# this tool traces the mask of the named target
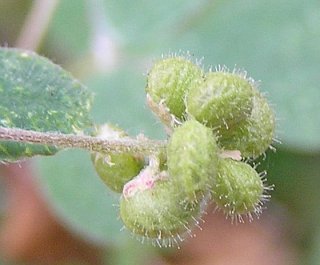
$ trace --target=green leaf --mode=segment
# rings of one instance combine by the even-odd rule
[[[18,49],[0,48],[0,126],[11,128],[18,128],[43,132],[48,131],[67,133],[77,133],[91,125],[88,113],[91,106],[92,96],[90,92],[64,70],[47,59],[32,52]],[[32,156],[37,154],[44,155],[51,155],[57,152],[57,148],[50,146],[25,144],[21,144],[9,142],[0,142],[0,160],[14,160],[19,158]]]

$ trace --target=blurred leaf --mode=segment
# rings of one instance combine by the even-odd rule
[[[297,214],[301,214],[302,211],[311,211],[310,214],[314,214],[311,209],[318,207],[318,202],[320,199],[320,194],[318,191],[318,187],[320,183],[320,154],[308,155],[291,152],[280,148],[276,153],[269,152],[266,160],[263,163],[262,168],[266,168],[268,171],[268,178],[270,183],[274,183],[276,187],[275,194],[278,198],[287,203],[291,209],[294,209]]]
[[[90,160],[89,154],[84,151],[76,150],[69,150],[58,153],[55,157],[42,157],[37,160],[38,166],[41,171],[41,181],[45,196],[52,206],[58,216],[69,225],[72,230],[91,240],[100,243],[118,244],[128,235],[124,232],[120,232],[122,225],[119,220],[118,207],[118,195],[111,193],[96,174]]]
[[[47,59],[32,52],[16,49],[0,48],[0,94],[1,98],[0,111],[0,126],[11,128],[19,128],[40,131],[56,131],[66,133],[75,133],[91,125],[88,115],[89,110],[91,106],[91,94],[78,82],[66,72],[58,66],[52,63]],[[9,142],[0,142],[0,160],[14,160],[24,156],[32,156],[37,154],[46,155],[52,155],[58,150],[54,147],[41,145],[21,144]]]
[[[290,214],[290,226],[294,225],[296,227],[292,231],[293,236],[302,242],[301,247],[305,248],[309,247],[305,244],[310,244],[310,238],[314,236],[314,230],[319,228],[320,218],[319,204],[320,198],[319,188],[320,182],[320,153],[316,154],[308,154],[295,153],[291,151],[283,149],[279,149],[276,153],[270,152],[265,160],[261,161],[261,170],[267,170],[267,174],[268,184],[275,184],[275,190],[271,192],[273,203],[277,200],[289,210]]]
[[[65,54],[69,57],[72,56],[78,57],[87,51],[89,43],[89,35],[90,27],[88,27],[88,20],[87,18],[85,0],[69,0],[67,1],[60,1],[48,29],[47,39],[47,44],[53,44],[58,46],[57,49],[61,49],[69,51]]]
[[[95,93],[95,103],[93,107],[93,113],[94,121],[100,124],[108,122],[116,124],[134,136],[140,133],[146,134],[146,136],[156,139],[164,138],[165,136],[163,126],[155,117],[151,112],[146,105],[145,93],[144,89],[146,84],[146,78],[140,73],[129,68],[127,69],[122,69],[110,74],[100,74],[93,76],[85,82],[91,88],[92,88]]]
[[[107,16],[110,20],[110,24],[118,31],[127,51],[144,55],[148,52],[153,52],[156,50],[162,52],[166,52],[168,51],[163,49],[164,43],[174,36],[177,27],[184,26],[197,15],[198,12],[211,6],[214,1],[210,0],[201,0],[197,1],[187,0],[174,0],[176,1],[166,0],[158,1],[154,0],[148,1],[144,0],[136,1],[133,5],[131,0],[104,0]]]
[[[319,191],[320,179],[320,153],[314,154],[306,154],[294,152],[287,149],[279,148],[276,153],[270,151],[265,158],[262,158],[256,163],[260,165],[257,170],[267,170],[267,184],[274,184],[275,188],[271,193],[271,203],[267,203],[267,207],[277,202],[280,207],[283,207],[281,212],[287,216],[283,219],[286,223],[286,227],[290,233],[290,239],[295,245],[299,251],[295,251],[301,262],[298,264],[319,264],[317,261],[319,257],[319,233],[320,214],[319,207],[320,195]]]
[[[201,0],[197,1],[187,0],[178,0],[174,1],[166,0],[161,1],[151,0],[134,1],[134,5],[131,0],[90,0],[86,1],[80,0],[71,0],[67,1],[61,1],[48,32],[48,37],[51,42],[59,43],[63,43],[63,47],[68,50],[73,55],[77,56],[81,55],[90,48],[93,35],[100,25],[95,24],[94,19],[89,16],[102,17],[106,21],[100,21],[105,28],[105,33],[114,41],[122,47],[124,53],[132,54],[138,54],[144,57],[147,52],[151,53],[155,51],[164,52],[163,48],[164,42],[173,37],[176,32],[173,29],[172,25],[182,24],[183,27],[188,18],[192,19],[200,11],[215,2],[211,0]],[[98,6],[98,11],[103,13],[95,14],[90,12],[90,5]]]

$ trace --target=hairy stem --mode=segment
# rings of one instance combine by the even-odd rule
[[[128,152],[148,154],[156,152],[166,147],[166,141],[162,141],[143,139],[130,139],[108,140],[90,136],[84,135],[64,134],[58,133],[40,132],[15,128],[10,128],[0,127],[0,141],[9,141],[38,144],[51,145],[61,148],[79,148],[86,149],[90,151],[104,152]]]

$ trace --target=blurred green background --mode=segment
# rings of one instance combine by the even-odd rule
[[[39,45],[35,47],[39,53],[61,65],[88,86],[96,94],[92,115],[96,123],[113,122],[126,129],[130,134],[135,135],[142,132],[152,138],[165,138],[163,128],[146,107],[144,96],[146,74],[151,63],[163,54],[190,52],[194,60],[201,59],[206,69],[219,65],[225,65],[231,69],[236,68],[244,69],[256,80],[261,80],[260,89],[266,93],[275,110],[278,120],[276,137],[282,144],[276,144],[277,152],[270,152],[258,167],[268,171],[268,182],[276,185],[272,195],[272,203],[281,205],[288,213],[293,241],[298,247],[302,264],[320,264],[320,194],[318,190],[320,184],[320,2],[316,0],[301,1],[297,0],[198,0],[164,0],[160,1],[148,0],[59,0],[52,11],[50,20]],[[60,152],[56,156],[36,159],[40,185],[47,202],[67,228],[88,240],[120,249],[131,249],[127,254],[132,258],[139,251],[153,252],[147,246],[128,242],[126,232],[119,232],[122,225],[118,219],[117,206],[117,196],[107,191],[96,176],[90,163],[89,154],[82,151],[74,150]],[[32,9],[42,1],[0,0],[0,46],[14,46]]]

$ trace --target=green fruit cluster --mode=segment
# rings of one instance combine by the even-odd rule
[[[165,246],[176,245],[178,240],[182,240],[185,233],[191,233],[192,226],[195,225],[203,210],[203,206],[207,201],[215,182],[216,171],[218,160],[218,148],[212,130],[194,120],[188,120],[179,127],[175,129],[168,143],[166,155],[167,159],[166,163],[160,167],[160,163],[151,163],[135,178],[126,184],[120,202],[120,215],[126,227],[135,234],[142,236],[144,238],[151,239],[156,244]]]
[[[273,111],[268,103],[266,98],[259,92],[253,79],[247,77],[245,72],[234,71],[230,72],[224,68],[219,68],[214,72],[203,73],[197,65],[186,59],[181,57],[173,57],[156,62],[150,72],[146,89],[148,95],[153,101],[166,106],[175,119],[180,120],[184,117],[184,120],[194,119],[212,129],[218,138],[218,143],[221,149],[230,150],[239,150],[244,158],[257,158],[269,148],[273,141],[275,128],[275,120]],[[158,80],[159,86],[154,82],[149,80]],[[157,74],[157,69],[163,69]],[[177,95],[180,100],[175,100]],[[175,110],[180,109],[179,114]],[[157,110],[154,114],[158,115]],[[190,74],[186,77],[186,73]],[[190,80],[192,77],[194,81]]]
[[[269,148],[274,137],[275,123],[274,114],[266,99],[258,90],[254,82],[243,73],[234,71],[229,72],[223,68],[205,73],[200,66],[185,58],[180,56],[167,58],[157,61],[149,72],[146,89],[149,106],[169,130],[166,152],[145,157],[138,157],[131,153],[117,154],[93,154],[92,159],[99,175],[112,190],[123,193],[120,199],[120,216],[125,225],[131,232],[160,246],[177,245],[185,234],[192,234],[191,229],[193,225],[197,225],[206,205],[212,201],[231,218],[242,221],[245,215],[251,221],[253,214],[260,215],[263,201],[267,198],[264,182],[252,166],[229,154],[238,153],[247,160],[257,158]],[[117,138],[126,137],[119,129],[112,128],[113,133]]]

